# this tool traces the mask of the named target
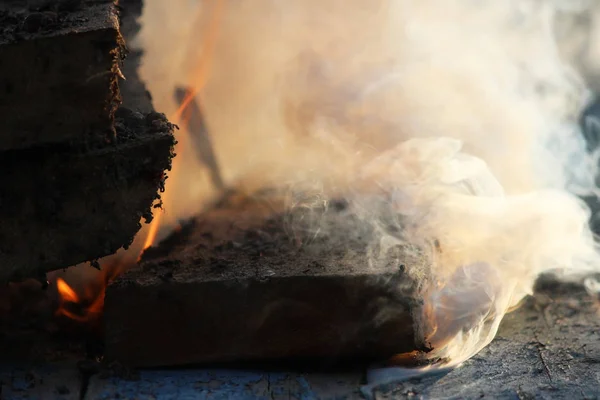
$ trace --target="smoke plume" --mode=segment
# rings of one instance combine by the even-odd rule
[[[418,317],[421,333],[434,347],[431,357],[446,360],[447,367],[459,364],[490,343],[504,314],[531,292],[535,278],[548,271],[575,279],[599,268],[598,255],[588,223],[590,211],[578,196],[596,196],[597,156],[588,148],[578,125],[579,114],[589,101],[600,70],[600,5],[597,1],[551,0],[372,0],[236,1],[147,0],[139,44],[146,52],[142,73],[150,88],[157,109],[175,114],[174,87],[181,84],[196,85],[226,182],[252,189],[271,185],[305,187],[328,196],[343,195],[363,214],[365,222],[379,226],[381,219],[369,213],[373,201],[386,204],[399,233],[381,225],[379,241],[390,245],[411,245],[429,257],[429,266],[414,266],[410,273],[423,279],[424,308]],[[193,151],[181,145],[177,152],[181,162],[168,182],[171,200],[165,203],[170,223],[196,212],[213,193],[205,169],[195,161]],[[390,371],[376,371],[372,379],[388,379]],[[219,20],[217,31],[206,29],[217,16]]]

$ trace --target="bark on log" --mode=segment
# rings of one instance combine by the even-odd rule
[[[404,273],[404,266],[424,262],[420,256],[400,247],[390,248],[381,267],[369,267],[367,247],[374,234],[372,228],[360,223],[356,216],[341,207],[320,212],[318,234],[301,208],[286,214],[279,199],[270,195],[261,199],[232,194],[220,204],[200,215],[157,247],[146,252],[140,265],[115,281],[107,288],[104,311],[106,356],[131,366],[144,367],[247,360],[289,358],[319,358],[342,359],[349,357],[382,358],[424,347],[415,337],[411,311],[418,306],[415,282]]]
[[[105,143],[114,139],[114,113],[120,102],[118,80],[124,43],[119,30],[118,14],[114,2],[109,0],[89,2],[57,1],[43,2],[12,1],[0,3],[0,72],[0,113],[2,120],[0,131],[0,151],[61,142],[88,143]]]

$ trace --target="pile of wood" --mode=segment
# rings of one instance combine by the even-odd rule
[[[46,272],[108,255],[129,244],[141,226],[142,217],[149,220],[171,164],[174,143],[173,128],[164,115],[154,112],[147,92],[137,76],[138,53],[128,66],[126,42],[123,37],[118,5],[112,0],[29,0],[11,0],[0,3],[0,167],[4,172],[0,193],[0,282],[31,277],[43,277]],[[122,7],[137,7],[134,1],[125,1]],[[135,26],[128,33],[135,33]]]

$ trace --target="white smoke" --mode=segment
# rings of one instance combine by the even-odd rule
[[[361,0],[247,1],[223,0],[224,6],[209,79],[200,94],[226,180],[258,187],[274,183],[316,182],[325,194],[344,193],[364,210],[365,192],[388,199],[390,208],[402,219],[402,236],[381,239],[419,247],[431,260],[430,269],[409,271],[427,280],[420,331],[435,348],[430,356],[445,359],[450,367],[468,359],[491,341],[504,314],[531,292],[534,281],[542,272],[557,271],[568,277],[599,269],[598,256],[588,224],[589,210],[575,195],[596,194],[597,160],[588,153],[576,119],[590,98],[589,83],[600,71],[600,1],[547,0]],[[160,111],[175,112],[172,92],[176,84],[193,82],[211,8],[220,0],[202,2],[147,0],[141,42],[146,51],[143,72]],[[185,166],[171,178],[169,190],[177,192],[177,200],[164,206],[177,218],[199,210],[199,203],[211,190],[202,179],[202,167],[191,161],[193,152],[184,147],[177,150]],[[375,374],[374,380],[390,376]]]

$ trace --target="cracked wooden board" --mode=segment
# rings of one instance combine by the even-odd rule
[[[550,283],[546,283],[523,307],[506,316],[494,341],[481,352],[458,368],[444,375],[431,375],[408,381],[386,385],[370,393],[375,399],[495,399],[518,400],[545,399],[600,399],[600,309],[598,300],[589,296],[579,287]],[[105,380],[93,378],[87,399],[107,399],[111,398],[134,399],[142,393],[160,400],[170,398],[171,392],[199,399],[223,399],[228,398],[251,399],[361,399],[366,397],[360,389],[363,373],[316,374],[278,373],[202,369],[178,371],[142,371],[139,381],[127,381],[116,378]]]

